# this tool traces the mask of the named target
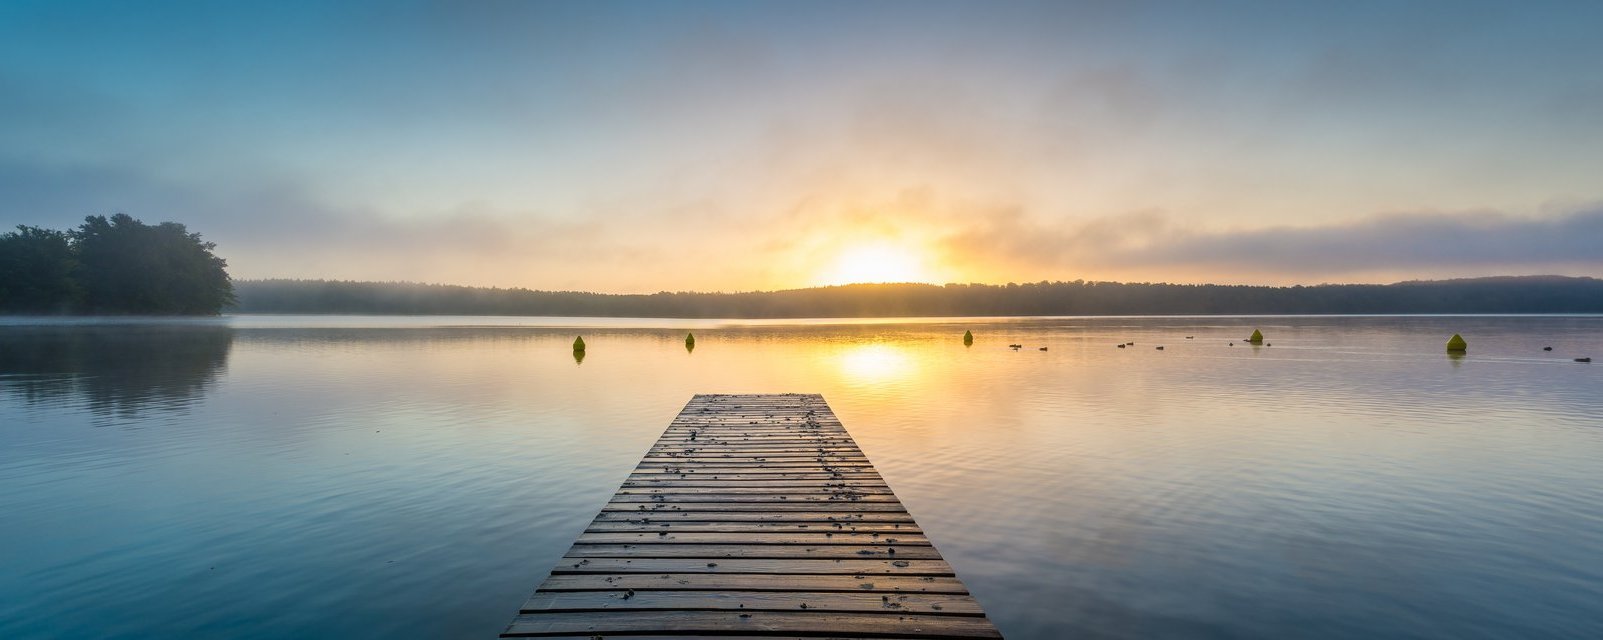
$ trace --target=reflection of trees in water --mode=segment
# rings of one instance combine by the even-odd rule
[[[0,329],[0,390],[29,404],[67,402],[80,398],[96,416],[131,416],[148,409],[181,410],[200,398],[225,366],[233,339],[233,329],[221,326],[78,326],[74,327],[23,327]]]

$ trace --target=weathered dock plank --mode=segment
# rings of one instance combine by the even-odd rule
[[[791,592],[752,591],[673,591],[618,589],[608,591],[539,592],[523,608],[528,611],[552,612],[613,611],[621,609],[670,610],[690,611],[695,610],[791,611],[798,610],[797,597]],[[815,593],[806,596],[807,611],[826,612],[879,612],[891,607],[910,613],[923,613],[935,615],[980,615],[985,613],[971,596],[958,594],[898,594],[886,596],[880,594],[847,592]]]
[[[823,575],[793,575],[779,581],[768,575],[648,574],[605,575],[574,574],[550,576],[539,588],[540,592],[557,591],[596,591],[615,592],[619,590],[654,591],[690,590],[695,591],[748,591],[813,592],[817,593],[840,592],[883,594],[890,592],[957,594],[968,594],[963,584],[954,577],[900,577],[884,576],[870,577]]]
[[[825,525],[840,524],[845,525],[863,523],[914,523],[910,515],[905,513],[848,513],[830,510],[830,505],[819,505],[817,510],[804,512],[738,513],[675,512],[642,514],[637,512],[623,511],[613,512],[609,511],[598,514],[596,522],[616,522],[659,523],[693,521],[706,522],[745,521],[750,522],[812,522]]]
[[[698,395],[687,404],[505,630],[503,637],[751,638],[1000,638],[984,612],[819,395]]]
[[[749,532],[721,532],[715,533],[664,529],[659,531],[647,531],[636,533],[587,531],[576,540],[576,544],[680,544],[684,543],[715,544],[813,545],[835,544],[919,546],[931,544],[924,535],[911,533],[851,532],[840,532],[793,530],[780,532],[769,531]]]
[[[820,558],[633,558],[599,558],[565,557],[552,570],[552,574],[585,573],[625,573],[636,572],[659,573],[703,573],[869,575],[944,576],[955,575],[944,560],[915,559],[911,560]]]
[[[943,639],[968,638],[1000,638],[995,629],[984,616],[942,615],[924,615],[893,611],[889,613],[848,613],[796,611],[671,611],[637,610],[621,616],[616,611],[569,613],[524,613],[516,617],[507,632],[510,637],[538,637],[544,635],[587,633],[595,635],[658,633],[681,635],[703,633],[710,635],[782,633],[799,634],[836,634],[849,637],[876,637]]]

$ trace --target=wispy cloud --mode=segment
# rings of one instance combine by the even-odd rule
[[[469,204],[409,217],[358,207],[341,207],[322,203],[292,183],[238,190],[193,187],[122,168],[0,163],[0,192],[7,193],[8,222],[60,228],[74,227],[85,216],[123,212],[150,222],[178,220],[218,244],[237,278],[284,277],[407,280],[509,285],[532,284],[538,274],[560,271],[562,265],[594,260],[604,262],[628,251],[627,245],[608,235],[606,219],[567,221],[520,211],[500,211],[486,205]],[[546,277],[547,287],[580,287],[584,281]]]
[[[1522,216],[1492,211],[1387,213],[1314,226],[1277,226],[1221,231],[1199,231],[1178,225],[1161,212],[1140,212],[1072,224],[1045,224],[1031,221],[1018,209],[1001,209],[944,239],[943,247],[953,259],[1002,263],[1024,272],[1139,274],[1183,281],[1205,280],[1212,274],[1263,281],[1339,280],[1345,277],[1398,273],[1473,275],[1504,272],[1519,273],[1552,270],[1597,274],[1603,267],[1603,205],[1593,205],[1554,215]]]

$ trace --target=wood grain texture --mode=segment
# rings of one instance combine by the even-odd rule
[[[502,637],[757,638],[1000,638],[981,608],[819,395],[698,395],[687,404],[518,613]]]

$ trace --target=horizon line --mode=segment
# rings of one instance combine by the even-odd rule
[[[953,282],[941,283],[910,281],[904,282],[856,282],[775,289],[729,290],[676,290],[662,289],[650,292],[613,292],[573,289],[547,289],[524,286],[479,285],[407,280],[361,280],[355,279],[278,277],[256,278],[232,278],[233,283],[287,282],[310,283],[401,285],[546,293],[572,293],[607,296],[648,296],[664,294],[725,295],[765,294],[860,287],[917,286],[940,288],[970,286],[995,287],[1067,284],[1221,287],[1239,287],[1279,289],[1351,286],[1390,286],[1419,283],[1445,283],[1502,280],[1603,280],[1601,276],[1549,274],[1511,274],[1438,278],[1421,278],[1384,282],[1325,282],[1310,284],[1263,284],[1216,282],[1131,281],[1081,279],[1067,280],[1044,279],[1031,281],[998,283],[978,282]]]

